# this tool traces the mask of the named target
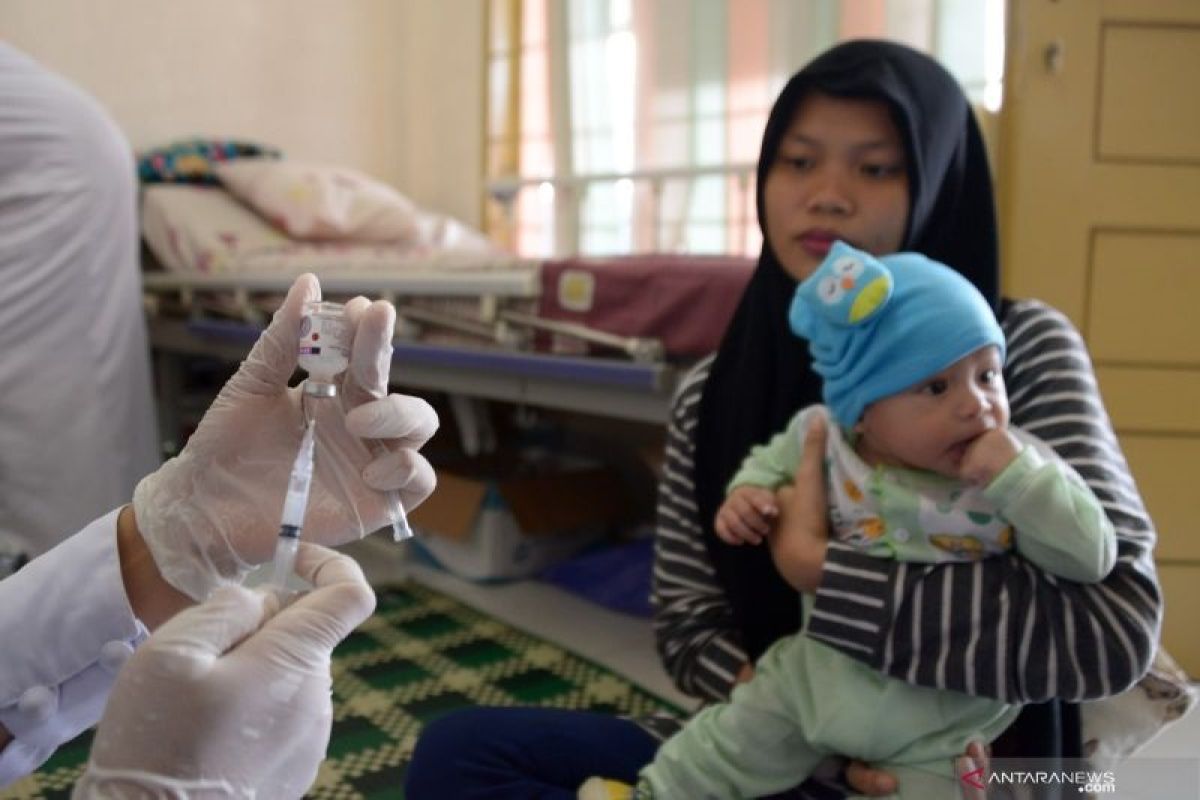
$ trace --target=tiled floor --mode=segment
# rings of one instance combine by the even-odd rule
[[[663,670],[656,655],[649,621],[610,611],[547,584],[534,581],[520,581],[498,584],[480,584],[458,578],[446,572],[406,560],[403,546],[392,545],[385,536],[376,536],[352,545],[348,550],[362,565],[370,582],[378,584],[410,576],[484,610],[518,627],[554,641],[623,675],[649,691],[683,707],[694,706],[694,701],[676,690]],[[1140,752],[1139,756],[1149,758],[1195,758],[1200,756],[1200,712],[1195,712],[1167,728]]]

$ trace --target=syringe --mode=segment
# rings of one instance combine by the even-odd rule
[[[271,584],[281,589],[285,589],[289,577],[293,571],[313,474],[315,419],[308,423],[291,471],[281,519],[281,525],[274,556]]]

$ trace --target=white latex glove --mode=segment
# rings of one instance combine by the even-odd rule
[[[74,789],[74,798],[298,798],[312,785],[329,740],[332,720],[330,659],[333,648],[374,611],[374,595],[354,560],[313,544],[301,543],[296,571],[316,587],[279,612],[275,595],[232,585],[215,592],[209,601],[179,613],[151,636],[121,669],[94,739],[88,767]]]
[[[235,375],[227,382],[181,453],[138,484],[133,500],[136,521],[164,578],[179,590],[200,601],[219,585],[240,582],[249,569],[272,558],[289,474],[304,429],[300,387],[286,387],[297,365],[297,349],[304,302],[321,299],[317,277],[307,273],[296,280],[283,304]],[[411,510],[431,493],[435,484],[433,468],[416,451],[437,431],[438,417],[429,404],[419,398],[387,394],[395,311],[389,303],[356,298],[346,305],[346,316],[353,332],[349,367],[338,379],[338,398],[304,398],[305,407],[316,420],[316,456],[314,477],[302,538],[332,547],[364,536],[392,522],[385,491],[398,489],[403,506]],[[387,449],[381,457],[372,456],[363,439],[381,440]]]

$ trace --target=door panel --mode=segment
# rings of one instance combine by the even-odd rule
[[[1189,98],[1197,92],[1195,82],[1200,70],[1200,27],[1166,23],[1146,24],[1115,22],[1103,23],[1098,60],[1100,64],[1097,139],[1097,153],[1100,160],[1138,160],[1161,163],[1200,163],[1200,116],[1188,102],[1163,102],[1162,97]]]
[[[1089,285],[1085,335],[1093,357],[1100,362],[1128,362],[1143,365],[1200,367],[1200,337],[1196,329],[1200,296],[1200,234],[1163,231],[1126,231],[1095,228],[1087,278]]]

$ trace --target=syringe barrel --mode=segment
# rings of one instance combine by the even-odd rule
[[[280,588],[285,588],[289,578],[293,573],[296,555],[299,543],[299,529],[289,530],[290,526],[285,525],[281,530],[276,546],[273,562],[271,584]]]
[[[308,497],[307,486],[301,491],[293,491],[291,485],[286,496],[283,511],[281,517],[281,524],[285,526],[292,526],[298,528],[302,526]]]
[[[302,526],[313,473],[315,438],[315,422],[309,422],[290,473],[281,520],[281,525],[298,527]]]

